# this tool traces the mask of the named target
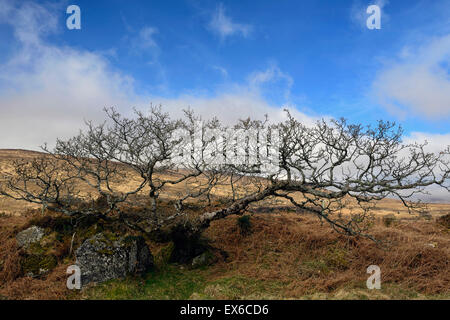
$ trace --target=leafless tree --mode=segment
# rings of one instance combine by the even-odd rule
[[[159,107],[152,107],[148,114],[136,110],[133,118],[124,117],[113,109],[106,109],[107,121],[99,126],[87,121],[87,130],[66,141],[58,140],[54,149],[43,148],[47,154],[32,161],[15,162],[15,173],[6,177],[7,182],[1,188],[2,195],[39,204],[46,208],[72,215],[95,214],[107,219],[115,215],[130,227],[146,233],[169,233],[176,229],[191,235],[199,235],[212,221],[234,214],[242,214],[253,204],[270,199],[282,199],[297,208],[299,212],[310,212],[331,225],[336,231],[349,235],[361,235],[371,238],[367,231],[373,206],[380,200],[389,196],[398,197],[409,210],[417,209],[417,195],[425,193],[428,186],[438,185],[450,191],[450,147],[437,154],[426,153],[424,144],[405,144],[401,142],[402,130],[393,123],[379,121],[376,127],[349,124],[344,120],[319,121],[313,126],[305,125],[286,112],[287,120],[276,124],[248,119],[240,121],[233,127],[226,127],[216,119],[205,121],[188,109],[183,119],[173,119]],[[145,194],[149,202],[139,219],[130,219],[125,205],[133,204],[137,196]],[[166,212],[160,208],[161,198],[169,194],[171,189],[174,212]],[[185,208],[190,199],[203,208],[200,214]],[[216,207],[212,207],[211,196],[220,199]],[[353,213],[348,211],[349,204],[356,204],[357,210]],[[99,207],[99,198],[105,203]]]
[[[208,146],[208,141],[203,140],[206,128],[214,126],[214,122],[203,122],[203,132],[197,132],[200,119],[195,117],[192,111],[186,111],[185,120],[173,120],[158,107],[152,107],[147,115],[137,110],[133,119],[123,117],[115,109],[105,109],[107,121],[99,126],[87,121],[87,129],[71,139],[65,140],[58,139],[54,148],[50,150],[45,144],[43,148],[44,154],[29,161],[18,161],[14,163],[15,172],[6,176],[6,182],[1,189],[1,194],[19,200],[23,200],[39,204],[48,209],[70,215],[96,214],[106,219],[113,213],[118,213],[122,218],[124,213],[121,209],[126,203],[130,203],[130,197],[146,192],[150,203],[148,210],[144,216],[152,220],[154,225],[163,225],[165,221],[157,221],[164,217],[158,214],[158,202],[161,193],[167,186],[185,184],[185,189],[176,201],[176,208],[182,210],[183,202],[191,198],[197,198],[209,192],[219,178],[219,172],[205,171],[208,165],[204,160],[203,152]],[[186,149],[187,141],[195,136],[199,136],[199,147],[195,154]],[[195,191],[190,186],[202,175],[207,177],[207,186],[198,185]],[[105,203],[99,207],[99,199]],[[181,152],[185,152],[185,156],[179,157]]]
[[[450,191],[450,146],[438,154],[425,152],[425,144],[405,144],[401,143],[402,129],[393,123],[380,121],[375,128],[349,124],[344,120],[319,121],[313,126],[308,126],[299,122],[286,111],[288,120],[271,127],[279,132],[277,158],[272,158],[268,161],[277,161],[277,171],[261,171],[253,165],[233,166],[234,173],[249,177],[253,176],[259,183],[253,188],[248,188],[246,194],[223,209],[203,214],[200,218],[200,225],[205,228],[213,220],[245,211],[250,204],[269,198],[282,198],[287,200],[302,212],[310,212],[331,225],[336,231],[349,235],[361,235],[373,239],[366,231],[371,221],[371,210],[378,201],[390,196],[400,199],[409,211],[422,209],[419,196],[427,192],[426,188],[432,185],[438,185]],[[343,212],[352,202],[358,206],[355,213]],[[253,128],[261,129],[265,123],[252,123]],[[267,156],[263,151],[259,156],[258,161]]]

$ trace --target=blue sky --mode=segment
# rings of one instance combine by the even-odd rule
[[[368,124],[380,119],[396,121],[404,127],[406,140],[416,138],[431,140],[435,146],[450,144],[450,1],[354,0],[291,0],[203,1],[191,0],[169,1],[100,1],[26,1],[0,0],[0,120],[1,148],[34,148],[44,142],[75,133],[85,119],[101,119],[101,108],[113,105],[127,113],[134,106],[144,108],[150,103],[161,103],[175,113],[189,106],[206,115],[217,114],[229,118],[244,116],[261,117],[265,112],[277,120],[283,107],[290,107],[304,122],[323,117],[344,117],[353,122]],[[366,26],[366,7],[376,3],[381,9],[381,30],[369,30]],[[81,30],[68,30],[66,26],[66,9],[72,3],[81,8]]]

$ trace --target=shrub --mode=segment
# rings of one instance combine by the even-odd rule
[[[155,254],[154,258],[156,266],[160,269],[162,269],[166,268],[169,263],[174,250],[175,246],[173,242],[171,242],[166,245],[160,248],[158,252]]]
[[[31,255],[24,258],[21,263],[22,267],[22,271],[24,275],[32,274],[33,276],[42,274],[51,270],[55,268],[57,264],[57,260],[54,256],[40,255]]]
[[[243,215],[237,219],[237,224],[242,235],[247,235],[251,233],[251,223],[250,218],[252,218],[248,215]]]
[[[438,218],[437,222],[442,225],[446,227],[446,228],[450,228],[450,213],[448,214],[447,214]]]
[[[386,215],[385,217],[384,215],[382,219],[384,226],[389,227],[396,221],[396,217],[393,215]]]

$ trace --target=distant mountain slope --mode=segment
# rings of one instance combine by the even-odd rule
[[[13,160],[30,159],[37,156],[44,155],[44,153],[34,151],[18,149],[0,149],[0,184],[2,181],[2,173],[11,173]],[[394,214],[400,214],[401,217],[408,217],[410,216],[405,208],[399,200],[393,199],[385,199],[379,202],[375,210],[376,213],[381,215]],[[0,196],[0,213],[3,212],[10,214],[18,214],[30,208],[36,208],[39,206],[22,201],[18,201]],[[256,211],[265,212],[263,211],[271,212],[276,211],[278,207],[284,207],[290,204],[283,200],[272,201],[274,200],[268,200],[255,205],[252,209]],[[429,204],[429,208],[428,212],[434,216],[439,216],[450,213],[450,204],[432,203],[434,204]],[[178,187],[176,186],[168,190],[165,196],[168,198],[175,197]],[[129,183],[136,183],[137,180],[130,178]],[[272,210],[265,210],[269,207]]]

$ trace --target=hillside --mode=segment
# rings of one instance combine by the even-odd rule
[[[298,214],[288,209],[284,201],[262,203],[252,207],[248,224],[242,224],[235,215],[213,222],[203,235],[210,245],[226,254],[212,265],[195,268],[188,264],[171,263],[166,255],[172,244],[168,242],[156,242],[151,239],[145,239],[155,259],[155,269],[142,277],[131,277],[120,280],[112,280],[99,285],[90,285],[81,291],[71,291],[66,288],[66,268],[75,262],[74,253],[68,248],[77,248],[86,238],[99,230],[116,230],[117,226],[109,225],[105,222],[89,225],[74,232],[63,227],[70,219],[52,214],[42,215],[40,210],[28,204],[0,197],[0,299],[450,299],[450,238],[448,220],[438,218],[450,212],[450,204],[429,204],[430,216],[424,217],[408,214],[399,201],[392,199],[382,200],[375,210],[376,218],[370,230],[375,237],[384,241],[381,246],[366,238],[350,238],[336,233],[329,226],[310,215]],[[49,273],[39,277],[26,276],[24,269],[24,251],[17,247],[15,235],[31,225],[39,225],[45,228],[51,236],[45,246],[58,263]],[[33,157],[37,153],[21,150],[0,150],[0,165],[2,172],[11,173],[11,165],[13,160]],[[366,289],[366,267],[377,264],[382,270],[382,290],[370,290]],[[165,196],[169,198],[177,192],[170,188]]]
[[[12,164],[14,160],[29,159],[42,154],[34,151],[7,149],[0,149],[0,173],[12,173]],[[403,218],[413,218],[416,214],[410,214],[400,201],[395,199],[384,199],[378,202],[373,212],[381,216],[395,214]],[[16,201],[0,196],[0,212],[14,215],[22,212],[27,209],[37,208],[38,206],[29,203]],[[427,212],[433,217],[438,217],[450,212],[450,202],[448,203],[431,203],[427,204]],[[275,201],[265,201],[252,208],[258,211],[265,210],[257,207],[279,207],[284,208],[290,205],[287,200],[279,199]],[[177,193],[184,186],[169,186],[161,197],[171,199],[176,197]],[[138,183],[138,179],[130,175],[126,183],[121,187],[125,189],[130,185],[134,185]],[[348,210],[355,209],[356,205],[350,201]],[[223,190],[219,189],[216,194],[224,192]],[[144,189],[143,194],[148,190]],[[1,175],[0,180],[1,183]]]

